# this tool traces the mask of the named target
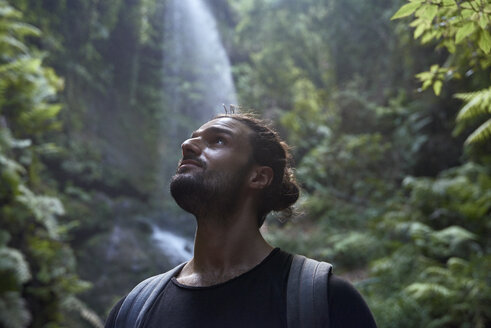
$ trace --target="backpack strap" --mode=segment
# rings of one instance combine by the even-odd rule
[[[299,327],[306,328],[320,327],[325,328],[329,327],[328,290],[328,282],[329,276],[332,271],[332,265],[325,262],[319,262],[300,255],[294,255],[289,274],[287,286],[287,326],[291,328],[295,328]]]
[[[141,326],[145,314],[151,306],[160,292],[162,290],[163,290],[172,277],[176,275],[186,263],[182,263],[176,267],[164,273],[148,278],[140,283],[127,295],[120,308],[117,315],[115,327],[120,328],[137,328]]]

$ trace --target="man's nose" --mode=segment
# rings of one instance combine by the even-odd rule
[[[184,141],[181,146],[182,150],[183,156],[190,155],[200,155],[201,151],[201,147],[198,138],[191,138]]]

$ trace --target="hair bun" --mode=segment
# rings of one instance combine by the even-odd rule
[[[299,190],[298,186],[294,183],[290,182],[287,182],[282,184],[282,188],[281,193],[279,196],[276,206],[274,206],[273,210],[277,211],[281,211],[289,207],[295,203],[298,200],[299,196]]]
[[[273,206],[273,211],[282,211],[289,208],[291,206],[298,200],[299,196],[300,190],[292,172],[291,168],[286,168],[285,171],[279,194],[275,203]]]

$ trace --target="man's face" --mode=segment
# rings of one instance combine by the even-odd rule
[[[171,182],[171,193],[180,207],[198,216],[202,211],[207,211],[211,208],[216,211],[231,211],[236,206],[238,198],[252,164],[252,148],[248,137],[252,132],[246,125],[232,118],[220,118],[207,122],[192,134],[190,139],[186,140],[182,145],[183,156],[178,166],[176,173]]]

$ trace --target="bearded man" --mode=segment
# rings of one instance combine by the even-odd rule
[[[350,283],[332,274],[329,264],[290,254],[268,244],[259,230],[270,211],[289,211],[299,196],[299,188],[294,178],[288,148],[275,131],[262,121],[248,114],[226,114],[217,117],[201,126],[182,145],[182,158],[170,185],[171,193],[178,205],[195,216],[197,221],[193,259],[164,274],[150,278],[139,284],[131,293],[116,304],[106,322],[106,328],[146,327],[150,328],[171,327],[338,327],[376,327],[375,322],[363,299]]]

